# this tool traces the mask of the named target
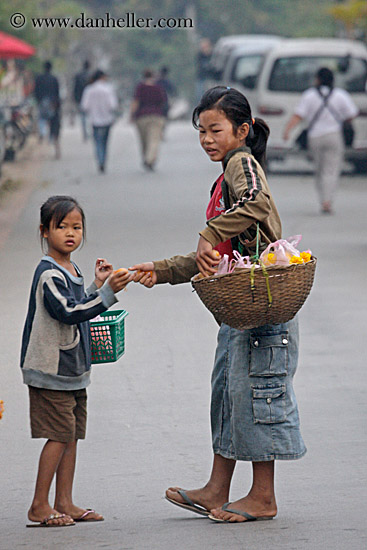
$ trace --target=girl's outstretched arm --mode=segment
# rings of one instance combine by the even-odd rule
[[[148,288],[152,288],[157,282],[157,275],[155,269],[154,271],[154,266],[153,262],[144,262],[146,263],[136,264],[128,269],[135,272],[132,279],[134,282],[138,282]]]

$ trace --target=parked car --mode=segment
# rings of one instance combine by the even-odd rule
[[[258,82],[267,54],[282,41],[282,37],[271,36],[253,35],[251,40],[245,40],[241,43],[231,47],[225,60],[225,64],[220,72],[220,78],[218,83],[236,88],[243,92],[253,108],[257,103],[257,94]]]
[[[355,135],[352,146],[346,148],[345,159],[353,164],[358,172],[367,173],[367,91],[366,87],[367,75],[367,49],[363,42],[338,39],[311,38],[307,39],[283,39],[270,48],[266,53],[255,81],[253,77],[255,58],[248,52],[244,52],[241,57],[236,50],[232,51],[227,61],[227,66],[223,74],[223,84],[239,88],[248,98],[255,115],[264,117],[271,129],[267,155],[269,160],[284,160],[293,155],[304,155],[308,153],[300,150],[295,141],[303,128],[301,127],[294,131],[289,141],[285,142],[282,137],[284,128],[301,96],[302,92],[313,85],[316,71],[321,67],[329,67],[335,74],[335,86],[347,89],[359,110],[359,115],[353,122]],[[245,74],[249,70],[250,80]]]
[[[267,49],[268,45],[273,45],[281,39],[280,37],[273,35],[247,34],[242,35],[232,35],[223,37],[218,40],[214,46],[210,62],[212,77],[214,81],[220,82],[229,79],[232,71],[233,59],[238,57],[237,56],[238,49],[242,48],[242,52],[246,52],[247,49],[259,47],[261,49]],[[228,62],[231,56],[231,66],[229,67]]]

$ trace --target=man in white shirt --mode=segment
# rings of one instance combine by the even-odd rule
[[[309,125],[308,132],[308,146],[314,159],[315,167],[316,186],[320,200],[322,213],[332,213],[332,203],[340,175],[344,153],[344,145],[342,131],[342,126],[345,121],[349,121],[357,116],[358,110],[348,92],[342,89],[333,87],[334,76],[331,70],[327,68],[320,68],[316,74],[316,87],[310,88],[303,93],[294,113],[285,128],[283,136],[284,140],[288,139],[291,130],[303,120],[307,121]]]
[[[81,100],[81,109],[87,113],[93,128],[93,135],[95,143],[96,156],[100,172],[104,172],[105,168],[108,138],[111,126],[115,120],[118,107],[118,102],[117,97],[111,84],[107,82],[107,76],[102,70],[97,70],[92,77],[92,83],[85,88]]]

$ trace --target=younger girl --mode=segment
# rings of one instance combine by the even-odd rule
[[[96,260],[95,279],[85,293],[82,274],[71,258],[71,253],[79,247],[85,236],[85,220],[83,210],[73,198],[66,196],[52,196],[42,205],[40,232],[43,244],[47,244],[47,253],[36,268],[32,284],[28,311],[23,334],[21,357],[21,366],[24,383],[29,385],[31,430],[33,438],[47,438],[41,454],[34,496],[28,515],[29,520],[36,523],[27,526],[57,527],[74,525],[76,521],[100,521],[104,518],[92,510],[76,507],[71,499],[76,459],[77,439],[85,439],[86,421],[86,387],[90,384],[91,350],[89,320],[106,310],[117,301],[115,294],[126,286],[132,276],[123,272],[113,273],[112,265],[103,259]],[[56,473],[56,487],[54,508],[49,503],[49,489]]]
[[[209,481],[200,489],[185,491],[177,487],[170,487],[166,492],[166,498],[172,503],[220,522],[241,522],[273,518],[277,512],[274,488],[274,461],[302,458],[306,451],[299,429],[299,419],[292,381],[297,366],[298,348],[298,331],[297,318],[286,323],[239,331],[224,324],[220,327],[212,380],[211,420],[214,461]],[[211,160],[222,164],[223,172],[212,187],[211,198],[207,210],[207,227],[201,231],[196,253],[160,261],[143,263],[132,267],[136,272],[134,279],[148,287],[161,283],[177,284],[187,282],[199,271],[204,275],[214,273],[219,260],[218,253],[232,255],[234,248],[244,255],[255,254],[257,222],[260,230],[260,250],[281,237],[281,223],[263,169],[269,128],[263,120],[252,118],[250,107],[245,97],[235,89],[216,86],[205,93],[193,114],[193,125],[199,129],[201,145]],[[251,461],[253,469],[253,484],[247,496],[228,504],[231,480],[237,460]]]

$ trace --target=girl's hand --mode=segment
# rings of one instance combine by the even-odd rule
[[[200,236],[197,249],[196,256],[196,262],[199,268],[200,273],[205,277],[210,275],[216,273],[216,267],[219,263],[221,258],[218,251],[214,250],[211,244],[207,240]]]
[[[95,270],[95,283],[98,288],[100,288],[113,271],[113,269],[112,264],[108,263],[107,260],[100,258],[99,257],[96,261]]]
[[[144,262],[146,263],[137,264],[129,268],[130,271],[135,271],[132,281],[138,282],[148,288],[152,288],[157,282],[157,275],[155,269],[154,271],[154,266],[153,262]]]
[[[115,294],[126,287],[128,283],[132,280],[132,274],[127,270],[122,268],[113,272],[108,279],[108,283]]]

